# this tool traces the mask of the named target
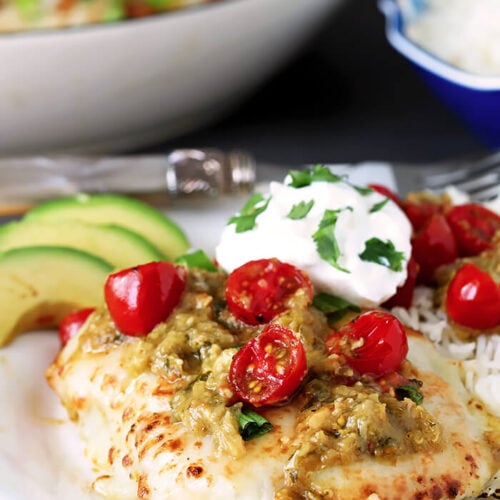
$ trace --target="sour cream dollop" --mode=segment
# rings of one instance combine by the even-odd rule
[[[271,182],[268,193],[250,209],[246,209],[232,218],[221,234],[220,242],[216,248],[216,258],[220,266],[228,272],[251,260],[274,257],[294,265],[308,273],[317,292],[325,292],[345,299],[361,307],[375,307],[395,294],[397,287],[404,283],[407,275],[406,266],[411,253],[411,225],[401,209],[392,201],[375,191],[356,187],[344,180],[332,181],[313,180],[307,185],[295,188],[288,175],[283,183]]]

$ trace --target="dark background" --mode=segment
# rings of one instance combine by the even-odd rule
[[[196,147],[243,148],[253,153],[258,160],[289,164],[320,162],[351,162],[369,160],[408,161],[423,162],[470,154],[485,149],[460,121],[434,97],[408,63],[385,40],[384,19],[374,0],[346,0],[344,6],[325,21],[323,27],[300,54],[230,115],[206,128],[149,149],[149,151],[165,151],[179,147]]]

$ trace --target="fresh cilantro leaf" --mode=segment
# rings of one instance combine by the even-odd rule
[[[340,319],[350,310],[357,312],[360,312],[360,308],[356,305],[351,303],[343,298],[322,292],[314,296],[312,305],[324,313],[327,317],[329,324],[332,324]]]
[[[418,405],[422,403],[424,398],[422,394],[419,390],[415,385],[404,385],[396,388],[395,391],[396,395],[399,400],[403,400],[404,398],[408,398]]]
[[[318,228],[312,237],[316,244],[316,248],[321,258],[340,271],[349,273],[349,271],[341,267],[338,263],[338,259],[341,255],[337,240],[335,236],[335,228],[339,214],[345,209],[330,210],[326,209],[318,227]],[[346,208],[352,210],[352,208],[348,207]]]
[[[182,255],[175,260],[176,264],[184,265],[189,268],[197,268],[205,270],[211,272],[215,272],[218,270],[213,262],[207,255],[203,250],[199,249]]]
[[[354,185],[351,186],[357,191],[357,192],[363,196],[366,196],[374,192],[374,190],[373,189],[369,187],[365,187]]]
[[[369,212],[372,213],[374,213],[380,210],[389,202],[389,198],[385,198],[385,199],[373,205]]]
[[[386,267],[397,272],[401,271],[403,268],[402,264],[405,259],[404,254],[396,249],[392,241],[388,240],[385,242],[375,237],[365,241],[365,248],[363,252],[358,255],[362,260],[372,262]]]
[[[321,181],[334,183],[339,182],[344,180],[343,177],[337,175],[331,172],[330,168],[319,164],[309,169],[303,170],[293,170],[288,173],[291,179],[288,185],[297,188],[308,186],[312,183]]]
[[[227,225],[235,223],[237,233],[245,232],[254,228],[256,224],[256,217],[265,211],[271,198],[269,197],[266,199],[261,193],[254,193],[242,208],[240,213],[230,218]]]
[[[309,202],[301,201],[298,203],[293,205],[288,214],[287,217],[293,220],[297,220],[305,218],[310,211],[314,204],[314,200],[310,200]]]
[[[242,409],[241,413],[238,419],[239,430],[240,434],[245,441],[251,440],[259,437],[271,431],[273,427],[269,421],[257,413],[249,410]]]

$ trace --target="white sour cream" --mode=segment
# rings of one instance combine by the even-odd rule
[[[223,231],[216,252],[217,261],[222,268],[229,272],[250,260],[273,257],[292,264],[308,273],[317,292],[326,292],[343,298],[361,307],[373,307],[380,304],[395,294],[397,287],[403,284],[406,279],[406,265],[411,253],[411,224],[397,205],[390,200],[378,210],[370,212],[374,206],[387,199],[375,191],[363,194],[346,182],[313,182],[308,186],[297,188],[287,185],[288,177],[284,183],[270,183],[270,192],[264,196],[270,197],[267,209],[256,217],[254,227],[248,231],[236,232],[236,224],[228,224]],[[338,245],[339,255],[336,264],[347,272],[341,271],[319,254],[313,235],[317,232],[326,210],[341,210],[332,232]],[[402,254],[401,271],[396,271],[380,264],[361,259],[359,255],[365,251],[366,242],[372,238],[392,242],[396,251]],[[288,217],[292,207],[302,202],[309,203],[312,199],[314,204],[305,217],[295,220]]]

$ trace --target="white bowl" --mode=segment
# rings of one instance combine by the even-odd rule
[[[226,112],[290,58],[341,0],[229,0],[176,12],[106,25],[98,25],[62,30],[54,30],[0,35],[0,155],[70,151],[100,152],[128,150],[178,135],[207,123]]]

